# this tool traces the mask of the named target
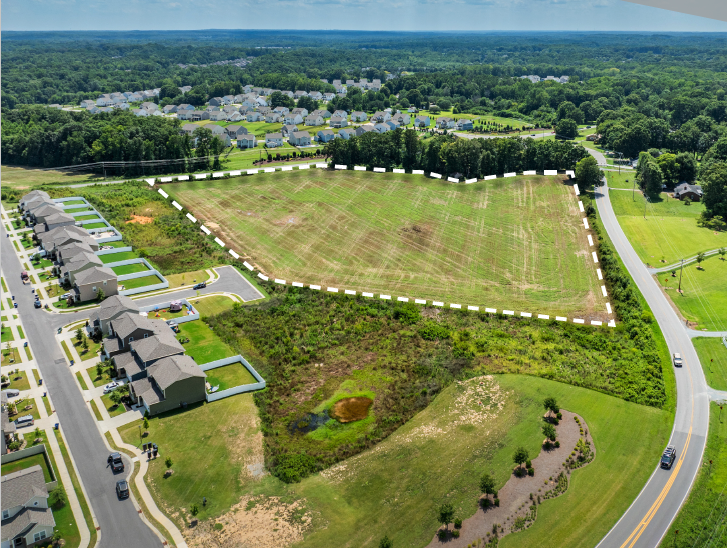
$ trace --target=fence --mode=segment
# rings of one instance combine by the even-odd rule
[[[43,456],[51,477],[51,481],[46,483],[46,487],[48,491],[51,491],[57,487],[58,483],[57,479],[55,475],[55,471],[48,456],[45,443],[30,447],[2,455],[0,461],[3,465],[8,463],[15,462],[24,458],[40,454],[43,454]]]
[[[183,305],[187,305],[194,313],[168,320],[168,323],[174,322],[178,324],[196,320],[200,318],[199,312],[194,310],[191,304],[185,299],[174,299],[180,301]],[[167,308],[171,305],[171,301],[167,301],[167,302],[150,305],[144,307],[140,307],[140,312],[151,312],[162,309]],[[214,361],[209,363],[215,363]]]
[[[236,363],[241,363],[253,376],[258,382],[250,384],[242,385],[211,394],[207,394],[206,398],[208,402],[216,401],[228,397],[235,395],[259,390],[265,388],[266,382],[254,368],[240,354],[232,357],[206,363],[199,366],[202,371],[206,371],[229,365]]]

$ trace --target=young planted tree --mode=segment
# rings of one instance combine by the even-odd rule
[[[546,424],[542,427],[542,431],[546,438],[551,441],[555,441],[556,439],[556,431],[553,425],[551,424]]]
[[[527,462],[529,459],[529,452],[524,447],[520,446],[515,451],[512,458],[514,463],[521,467],[523,463]]]
[[[82,347],[85,353],[88,351],[89,347],[88,339],[84,336],[82,340]]]
[[[559,407],[555,398],[553,397],[548,397],[543,400],[543,405],[546,411],[550,411],[554,414],[557,414],[559,411]]]
[[[704,260],[705,259],[705,255],[704,252],[701,252],[697,254],[696,259],[698,266],[699,269],[702,269],[701,264]]]
[[[391,539],[386,535],[380,540],[379,544],[379,548],[393,548],[393,543]]]
[[[495,494],[495,479],[489,474],[485,473],[480,480],[480,488],[482,493],[486,495]]]
[[[445,526],[445,529],[448,529],[448,524],[453,521],[454,515],[454,509],[452,503],[444,503],[439,507],[438,512],[438,519],[441,524]]]
[[[172,467],[173,465],[173,461],[171,457],[166,457],[165,461],[165,465],[168,469]]]
[[[75,332],[75,338],[77,342],[77,343],[81,343],[84,337],[83,331],[81,327],[78,327],[76,331]]]
[[[115,390],[110,393],[109,399],[114,403],[114,407],[118,407],[121,403],[123,395],[117,390]]]
[[[719,249],[718,252],[722,261],[725,261],[725,254],[727,254],[727,249],[723,247]]]

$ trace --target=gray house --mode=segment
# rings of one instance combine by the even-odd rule
[[[131,398],[153,415],[179,408],[206,399],[206,375],[189,355],[175,355],[158,360],[147,368],[147,376],[130,383],[130,394]]]
[[[52,511],[49,507],[48,502],[49,495],[46,484],[43,470],[40,465],[35,465],[28,468],[3,476],[1,481],[2,499],[2,519],[1,526],[3,547],[12,547],[23,548],[47,542],[54,534],[55,522]]]
[[[99,257],[93,253],[83,252],[74,256],[69,260],[63,262],[62,266],[60,266],[60,273],[61,277],[72,285],[75,283],[77,274],[94,267],[103,267],[103,263]]]
[[[296,146],[307,146],[311,145],[311,139],[310,134],[306,131],[295,131],[290,135],[289,140],[289,144]]]
[[[123,314],[139,315],[139,307],[130,297],[119,295],[114,295],[102,301],[100,307],[96,309],[90,314],[89,323],[90,329],[95,332],[103,334],[109,334],[110,330],[110,322],[120,318]]]
[[[253,148],[257,147],[257,140],[254,134],[243,134],[237,138],[237,147],[242,149]]]
[[[702,190],[700,185],[693,185],[683,181],[675,187],[674,192],[674,199],[684,200],[688,198],[692,201],[700,201],[702,197]]]

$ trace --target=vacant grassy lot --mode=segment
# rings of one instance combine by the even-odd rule
[[[720,406],[713,402],[710,406],[710,421],[709,434],[703,460],[705,465],[701,467],[691,492],[661,544],[661,548],[727,548],[727,536],[725,532],[725,517],[727,513],[727,419],[723,416],[720,422]],[[679,534],[674,534],[678,528]],[[713,463],[710,467],[709,462]]]
[[[170,288],[193,284],[208,280],[209,276],[205,270],[198,270],[196,271],[179,273],[166,276],[168,283],[169,281]]]
[[[229,365],[206,371],[207,381],[212,387],[218,386],[220,391],[230,388],[247,384],[252,384],[258,382],[255,378],[247,369],[243,364],[239,363]]]
[[[8,188],[27,189],[29,190],[40,185],[57,183],[68,184],[102,181],[104,178],[91,174],[79,174],[76,172],[67,172],[51,170],[36,170],[20,167],[3,166],[1,171],[2,175],[2,185]]]
[[[662,273],[657,275],[660,284],[668,288],[667,292],[684,317],[691,322],[696,322],[696,329],[719,330],[727,330],[727,263],[716,255],[708,258],[702,263],[702,269],[698,269],[696,262],[683,267],[681,287],[684,294],[677,293],[679,274],[679,269],[675,278],[669,273]]]
[[[700,337],[692,340],[699,357],[708,385],[713,388],[719,390],[727,390],[727,349],[720,338],[704,337]]]
[[[236,355],[236,353],[215,334],[204,322],[198,320],[179,324],[179,333],[176,338],[189,338],[189,342],[184,343],[185,352],[189,355],[193,357],[198,364],[202,364]]]
[[[246,465],[262,453],[261,438],[256,429],[255,411],[248,394],[195,407],[186,412],[150,419],[150,433],[174,460],[175,475],[162,480],[164,466],[160,459],[150,465],[151,490],[169,515],[205,496],[212,502],[200,512],[201,519],[222,515],[221,522],[233,521],[244,512],[223,514],[245,494],[282,496],[288,501],[305,499],[306,509],[314,516],[313,526],[301,546],[376,546],[384,533],[392,537],[396,547],[423,546],[429,542],[437,528],[436,507],[444,501],[452,502],[460,518],[472,515],[479,492],[478,481],[483,472],[493,473],[500,488],[510,476],[512,448],[521,444],[536,455],[542,438],[540,431],[543,397],[556,396],[561,407],[584,415],[599,451],[595,462],[571,475],[571,486],[566,495],[542,504],[534,528],[508,538],[511,546],[558,546],[595,545],[631,502],[648,477],[670,431],[670,414],[591,391],[532,377],[507,375],[451,385],[427,408],[377,446],[322,473],[287,486],[268,476],[261,482],[252,481]],[[133,423],[120,429],[125,442],[138,445],[138,426]],[[206,450],[198,451],[200,442]]]
[[[640,258],[646,263],[656,267],[672,264],[683,258],[691,257],[701,251],[706,251],[727,246],[727,232],[715,232],[706,228],[697,227],[696,220],[705,207],[700,203],[695,202],[688,206],[683,202],[667,197],[667,193],[662,193],[659,198],[650,198],[652,203],[646,205],[646,219],[644,219],[644,196],[637,192],[634,196],[631,192],[623,190],[611,190],[610,197],[613,207],[622,228]]]
[[[234,302],[230,297],[219,295],[198,300],[200,301],[192,300],[193,306],[200,314],[200,316],[212,316],[220,313],[232,308]]]
[[[587,316],[601,311],[603,305],[573,191],[557,177],[522,177],[459,185],[408,175],[318,171],[288,171],[271,177],[262,176],[168,185],[169,192],[209,227],[268,274],[282,279],[381,293],[459,303],[554,314]]]

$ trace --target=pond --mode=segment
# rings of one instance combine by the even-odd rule
[[[374,400],[367,397],[351,397],[340,400],[333,405],[330,410],[330,416],[341,423],[347,423],[365,419],[368,415],[368,411]]]
[[[315,430],[330,420],[329,413],[325,410],[321,413],[316,414],[310,413],[305,414],[302,418],[292,421],[289,426],[290,433],[300,433],[305,434]]]

